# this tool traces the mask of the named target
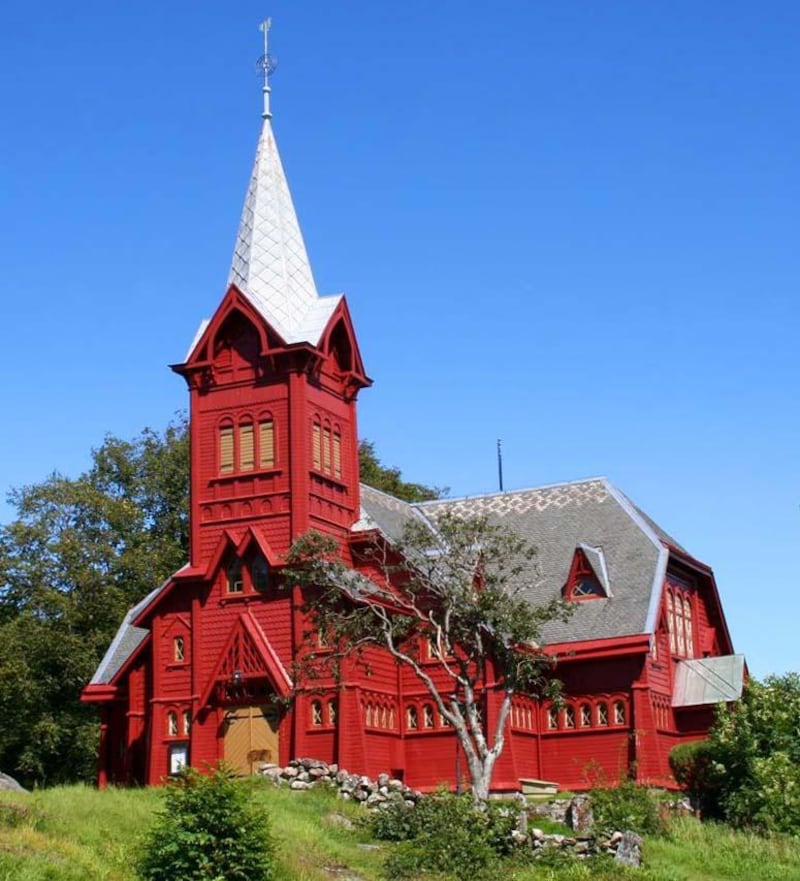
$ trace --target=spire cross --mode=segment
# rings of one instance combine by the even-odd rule
[[[263,73],[264,82],[263,87],[264,104],[262,113],[262,117],[266,119],[271,118],[270,101],[270,92],[269,77],[273,73],[277,66],[277,60],[274,56],[270,56],[268,52],[268,35],[272,22],[271,18],[267,18],[259,26],[264,36],[264,52],[257,62],[257,69]]]

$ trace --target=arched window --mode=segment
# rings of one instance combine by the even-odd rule
[[[315,420],[312,427],[312,456],[313,468],[318,471],[322,471],[322,427],[319,421]]]
[[[252,422],[249,421],[239,424],[239,471],[252,471],[255,467],[255,439],[254,426]]]
[[[592,717],[591,708],[589,704],[582,704],[580,707],[580,723],[582,727],[587,727],[591,726],[592,721]]]
[[[178,736],[178,717],[176,711],[169,711],[167,715],[167,732],[169,736]]]
[[[418,714],[416,706],[411,705],[407,707],[406,714],[406,718],[407,728],[410,730],[418,730]]]
[[[623,701],[616,701],[613,708],[614,712],[614,723],[618,725],[624,725],[626,722],[626,716],[625,705]]]
[[[233,594],[241,594],[244,588],[241,559],[235,558],[228,564],[227,575],[227,592]]]
[[[609,717],[608,706],[604,701],[597,704],[597,724],[600,726],[608,726],[609,722]]]
[[[219,430],[219,474],[231,474],[234,470],[234,428],[232,424],[223,424]]]
[[[434,726],[434,711],[433,706],[429,704],[425,704],[423,707],[423,716],[422,714],[423,727],[427,729],[432,729]]]
[[[259,468],[273,468],[275,464],[275,447],[274,424],[272,418],[264,417],[259,422]]]
[[[173,662],[180,663],[185,661],[185,641],[183,636],[176,636],[173,640]]]
[[[365,723],[366,727],[372,727],[373,723],[373,709],[371,704],[367,703],[365,707]]]
[[[323,713],[321,701],[315,700],[311,704],[311,722],[314,727],[319,727],[323,725]]]
[[[684,632],[685,640],[686,656],[690,658],[694,656],[693,636],[693,630],[692,609],[691,600],[688,594],[684,594],[682,603]]]
[[[395,729],[395,714],[394,707],[390,705],[388,713],[388,729]]]
[[[575,718],[575,708],[571,705],[567,705],[564,709],[564,727],[570,729],[575,728],[576,719]]]
[[[336,478],[341,478],[342,474],[341,438],[341,435],[338,430],[334,430],[332,441],[333,442],[332,453],[332,457],[333,473]]]
[[[191,710],[184,710],[182,715],[183,727],[183,735],[189,735],[191,728]]]
[[[557,711],[554,707],[550,707],[547,711],[547,725],[548,729],[553,730],[558,729],[558,715]]]
[[[330,700],[327,705],[328,715],[328,725],[335,726],[337,718],[337,704],[335,700]]]

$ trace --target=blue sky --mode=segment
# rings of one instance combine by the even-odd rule
[[[77,476],[107,431],[128,438],[147,426],[161,428],[187,401],[183,383],[165,366],[181,360],[200,318],[209,315],[222,295],[260,121],[259,20],[273,16],[275,128],[320,292],[346,291],[373,386],[360,397],[360,432],[410,479],[449,486],[454,496],[496,489],[495,441],[503,438],[507,489],[604,474],[716,572],[734,641],[757,676],[799,668],[797,646],[800,490],[798,393],[800,144],[800,3],[616,0],[339,2],[131,3],[28,4],[7,0],[0,10],[0,230],[5,376],[1,391],[0,490],[42,480],[53,470]]]

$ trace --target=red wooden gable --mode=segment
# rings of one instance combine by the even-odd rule
[[[207,682],[201,698],[201,705],[206,706],[215,687],[227,683],[238,682],[266,678],[279,696],[286,697],[290,695],[293,684],[276,653],[258,624],[249,611],[244,611],[236,620]]]

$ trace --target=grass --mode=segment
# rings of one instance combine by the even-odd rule
[[[132,866],[137,844],[161,802],[158,790],[109,790],[101,792],[85,787],[76,786],[37,791],[31,794],[0,793],[0,881],[136,881]],[[667,837],[645,839],[645,868],[628,871],[608,861],[510,867],[503,872],[503,881],[723,881],[797,881],[800,877],[800,849],[796,839],[768,839],[688,819],[673,821]],[[274,837],[280,844],[278,881],[328,881],[351,878],[379,881],[383,855],[390,845],[377,848],[357,822],[363,811],[355,805],[341,802],[325,791],[295,792],[258,781],[250,784],[253,798],[263,802],[269,810]]]

